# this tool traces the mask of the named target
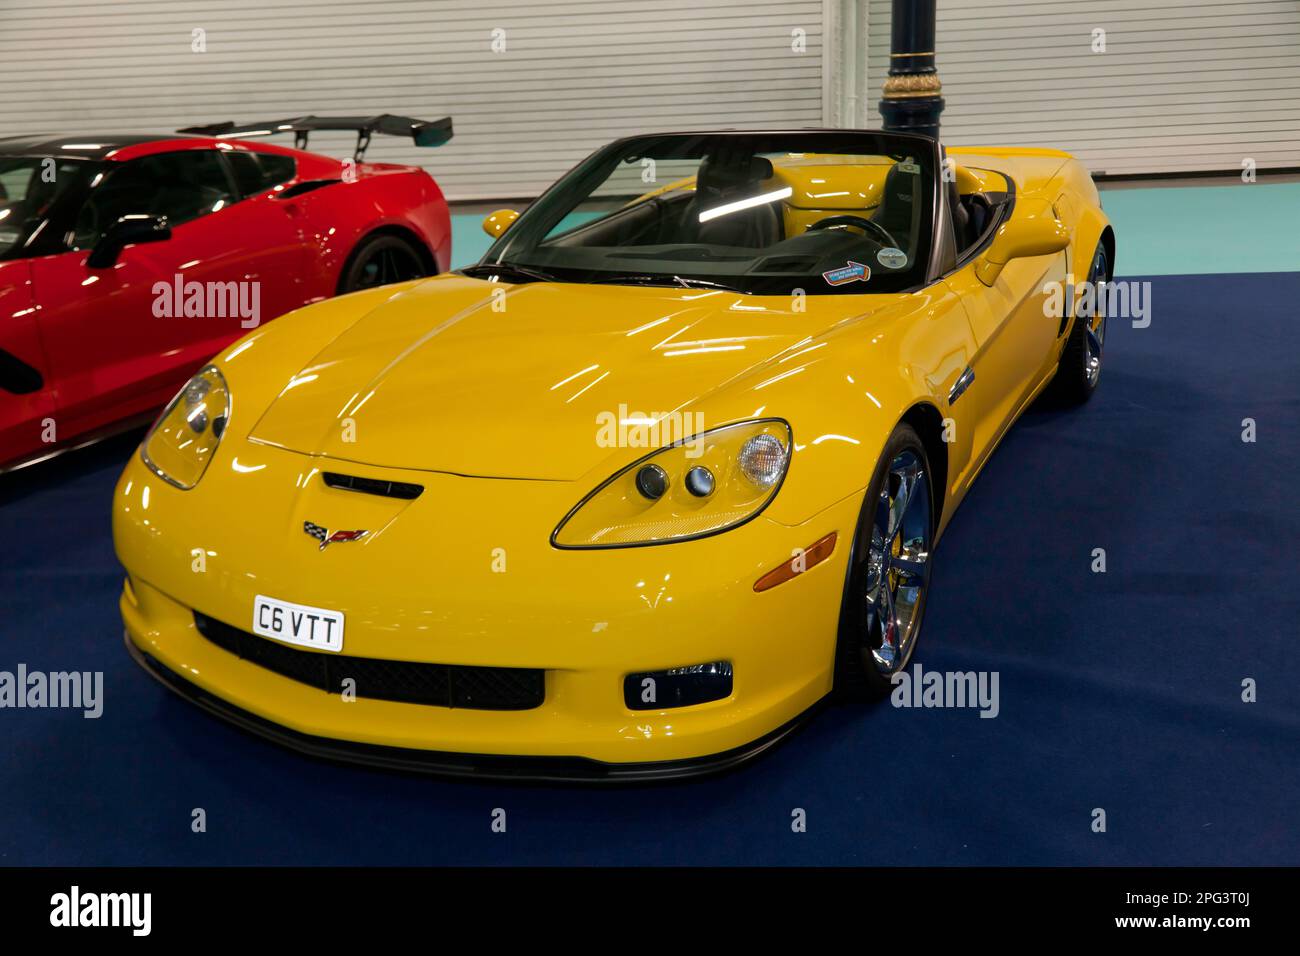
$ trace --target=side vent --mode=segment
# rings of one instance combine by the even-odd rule
[[[27,394],[38,391],[43,387],[43,377],[38,370],[4,349],[0,349],[0,388],[15,394]]]
[[[411,483],[381,480],[330,472],[322,472],[322,480],[329,487],[361,493],[406,500],[413,500],[419,497],[424,489],[422,485]]]
[[[308,180],[297,183],[274,195],[277,200],[287,200],[321,188],[340,183],[342,180],[332,179],[320,179],[316,180]]]

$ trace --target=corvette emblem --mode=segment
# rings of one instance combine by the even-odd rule
[[[303,527],[304,532],[319,541],[319,550],[323,550],[331,543],[342,543],[358,541],[370,533],[366,530],[335,531],[331,533],[328,529],[324,528],[309,521],[305,521]]]

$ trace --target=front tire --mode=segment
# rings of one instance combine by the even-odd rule
[[[1047,392],[1060,405],[1079,405],[1088,401],[1097,387],[1101,372],[1106,326],[1106,317],[1099,286],[1110,279],[1109,257],[1104,243],[1098,242],[1087,279],[1097,294],[1094,298],[1094,308],[1090,316],[1076,316],[1070,334],[1059,361],[1057,370]]]
[[[865,497],[854,535],[841,610],[835,666],[835,691],[838,698],[854,701],[878,700],[890,693],[893,677],[907,666],[919,637],[931,575],[931,554],[937,518],[928,457],[917,433],[907,424],[899,424],[886,444]]]

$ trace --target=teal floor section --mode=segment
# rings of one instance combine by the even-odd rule
[[[451,269],[458,269],[478,262],[490,246],[492,240],[483,230],[481,224],[484,216],[453,213],[451,217],[452,223],[452,250]]]
[[[1300,271],[1300,183],[1235,183],[1229,185],[1103,189],[1102,203],[1115,228],[1117,239],[1117,275],[1158,275]],[[481,228],[482,216],[453,214],[453,269],[477,262],[492,242]]]
[[[479,262],[494,240],[482,229],[483,215],[452,214],[453,245],[452,268],[456,269]],[[571,213],[563,219],[553,231],[562,231],[597,217],[599,213],[589,212]]]
[[[1103,208],[1112,221],[1117,237],[1117,275],[1158,275],[1300,271],[1300,183],[1234,183],[1230,185],[1102,190]]]

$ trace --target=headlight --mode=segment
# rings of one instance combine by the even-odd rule
[[[186,384],[168,406],[147,435],[141,447],[141,459],[159,477],[178,488],[188,491],[197,484],[216,450],[229,419],[231,399],[224,378],[216,367],[208,366]]]
[[[793,439],[787,422],[770,418],[720,427],[659,450],[629,465],[598,486],[563,519],[550,537],[553,545],[560,548],[610,548],[663,543],[701,537],[730,529],[758,515],[775,496],[788,468]]]

